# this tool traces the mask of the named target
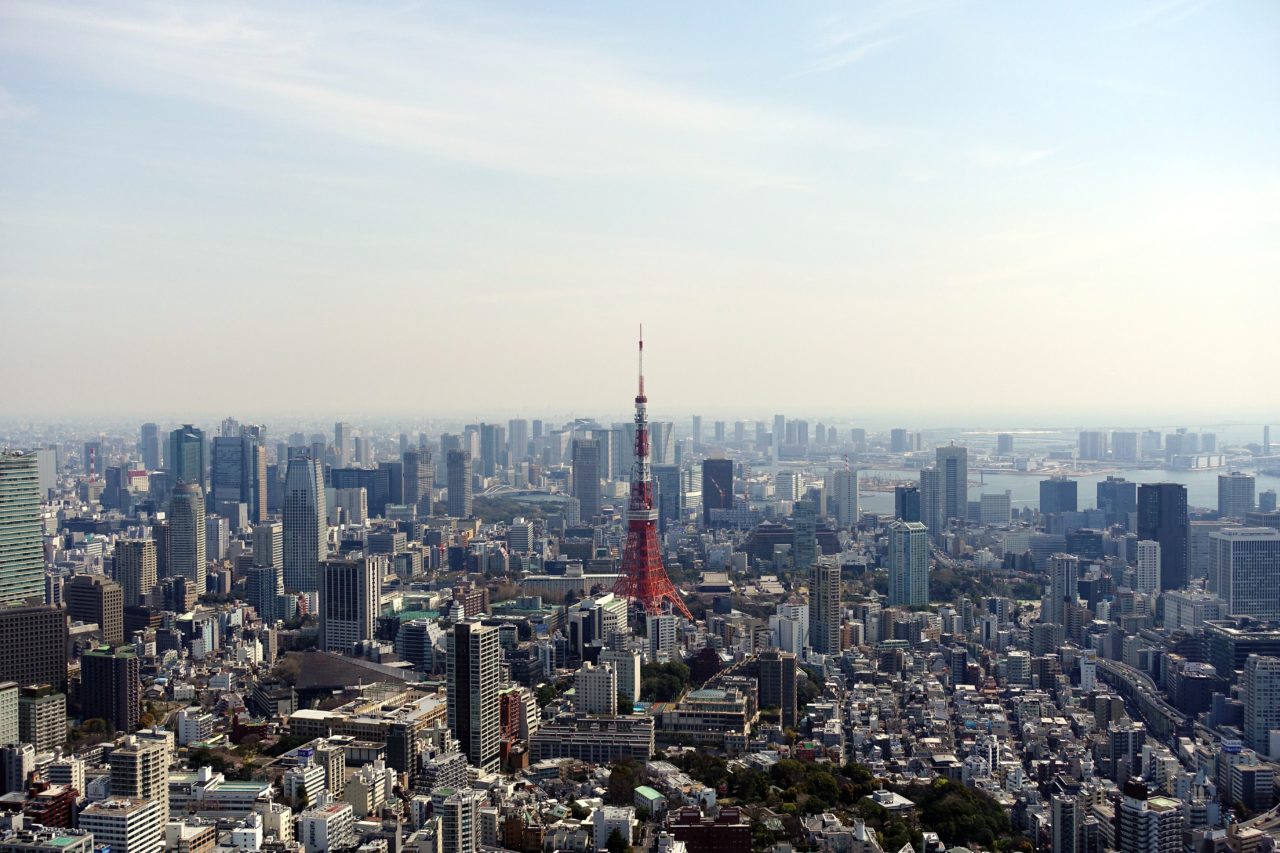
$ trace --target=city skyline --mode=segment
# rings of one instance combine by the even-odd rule
[[[1130,3],[1091,10],[971,7],[956,3],[870,5],[854,10],[737,10],[713,3],[692,14],[575,4],[554,13],[503,5],[372,9],[357,5],[247,7],[12,2],[0,9],[0,165],[7,318],[51,318],[50,305],[75,303],[104,328],[129,329],[109,350],[117,375],[145,374],[172,411],[204,409],[216,398],[261,412],[296,412],[334,386],[359,385],[368,411],[401,410],[423,364],[466,365],[436,372],[425,407],[474,412],[485,398],[477,374],[573,368],[573,406],[614,408],[634,322],[649,320],[650,375],[666,389],[666,411],[723,410],[766,388],[770,409],[812,406],[946,422],[971,412],[975,381],[997,378],[1003,389],[988,413],[1070,421],[1263,416],[1249,372],[1219,369],[1255,359],[1280,296],[1267,276],[1277,263],[1277,122],[1263,104],[1280,83],[1274,48],[1280,13],[1272,4]],[[81,382],[75,395],[48,395],[40,376],[81,374],[95,363],[95,338],[49,348],[47,323],[8,321],[0,366],[8,413],[137,412],[121,385]],[[325,371],[297,370],[300,343],[379,340],[376,369],[361,358],[327,358]],[[1190,344],[1135,382],[1045,382],[1045,377],[1136,373],[1150,361],[1152,338]],[[532,381],[506,385],[509,406],[531,412],[545,405],[545,390]],[[159,357],[188,348],[197,327],[220,357],[196,360]],[[1086,350],[1097,328],[1107,329],[1106,365]],[[827,378],[837,364],[860,378],[840,388]],[[1216,307],[1226,314],[1230,335],[1205,324]],[[20,368],[39,351],[42,372]],[[241,324],[247,305],[262,322]]]

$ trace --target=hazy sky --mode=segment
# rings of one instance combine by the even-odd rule
[[[407,411],[443,412],[622,410],[633,390],[635,324],[645,321],[654,409],[663,412],[922,415],[947,422],[1129,421],[1261,415],[1275,405],[1280,272],[1280,3],[1178,0],[1138,3],[457,3],[146,3],[0,2],[0,379],[6,413]]]

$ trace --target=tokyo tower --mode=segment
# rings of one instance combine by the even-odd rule
[[[639,342],[639,385],[635,403],[635,434],[634,457],[627,517],[627,535],[622,564],[622,573],[614,587],[615,593],[642,607],[647,614],[662,614],[664,601],[669,601],[675,609],[692,622],[693,617],[677,593],[663,566],[657,532],[657,512],[654,507],[653,490],[650,467],[650,449],[643,367],[643,340],[642,332]]]

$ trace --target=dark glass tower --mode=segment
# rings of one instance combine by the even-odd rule
[[[1161,590],[1184,589],[1188,580],[1188,548],[1189,528],[1187,494],[1185,486],[1173,483],[1140,484],[1137,495],[1138,534],[1139,540],[1154,540],[1161,546]]]
[[[733,461],[726,459],[705,459],[702,464],[702,493],[704,525],[709,527],[712,523],[712,509],[732,509],[734,505],[733,470]]]

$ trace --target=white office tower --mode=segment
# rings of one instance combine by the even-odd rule
[[[1223,600],[1227,615],[1247,616],[1266,621],[1280,620],[1280,529],[1260,528],[1227,528],[1209,534],[1209,579],[1219,598]]]
[[[772,636],[772,645],[784,651],[801,656],[809,643],[809,620],[808,605],[803,603],[784,603],[777,604],[775,614],[769,617],[769,625]]]
[[[794,502],[800,499],[801,479],[799,472],[792,470],[784,470],[776,473],[774,478],[775,496],[778,500]]]
[[[1255,508],[1255,478],[1251,475],[1241,472],[1231,472],[1218,475],[1218,513],[1220,518],[1227,519],[1243,520],[1246,514]]]
[[[350,654],[354,644],[372,640],[375,632],[381,589],[381,579],[376,559],[326,560],[320,564],[319,592],[320,650]]]
[[[288,460],[283,507],[283,545],[284,581],[286,588],[292,591],[315,592],[318,588],[319,564],[328,554],[328,527],[321,467],[319,463],[303,455],[296,455]]]
[[[337,463],[339,467],[345,467],[350,463],[352,456],[352,428],[350,424],[345,422],[336,422],[334,430],[334,449]]]
[[[254,526],[252,536],[254,565],[283,568],[283,525],[279,522],[264,522]]]
[[[1160,589],[1160,568],[1161,552],[1160,545],[1157,541],[1147,540],[1137,542],[1136,567],[1136,592],[1146,595],[1156,594]]]
[[[944,524],[951,519],[966,519],[968,510],[967,498],[968,484],[967,448],[951,445],[936,449],[936,466],[941,478],[941,486],[939,508],[940,521]]]
[[[599,661],[601,665],[611,665],[617,674],[617,691],[620,696],[625,697],[633,704],[640,699],[641,665],[639,653],[628,649],[604,649],[601,654]],[[622,709],[622,713],[630,713],[631,707]]]
[[[14,682],[2,682],[0,686],[0,744],[19,744],[19,685]]]
[[[928,530],[922,522],[893,521],[888,527],[889,541],[889,603],[893,606],[927,606],[929,596],[928,577]]]
[[[95,846],[109,847],[112,853],[160,853],[164,848],[164,824],[161,820],[159,803],[151,800],[136,798],[111,796],[106,799],[89,804],[79,815],[78,828],[92,834]]]
[[[676,659],[678,646],[679,617],[672,614],[649,614],[646,619],[648,643],[649,662],[666,662]]]
[[[206,539],[205,497],[199,485],[194,483],[182,483],[177,486],[169,504],[169,574],[186,578],[194,587],[198,595],[204,595],[206,591],[207,556]]]
[[[500,762],[500,721],[498,695],[500,684],[500,652],[497,626],[484,626],[476,620],[456,623],[447,635],[447,716],[449,728],[460,743],[470,764],[483,770],[497,770]]]
[[[618,688],[616,671],[609,665],[595,666],[589,662],[584,662],[574,678],[574,712],[579,715],[596,715],[615,716],[617,712],[617,696]]]
[[[1262,755],[1272,758],[1270,754],[1270,733],[1274,730],[1280,730],[1280,658],[1250,655],[1246,662],[1244,670],[1244,732],[1246,745]]]
[[[1078,599],[1079,561],[1076,556],[1060,553],[1051,555],[1049,562],[1049,587],[1042,606],[1041,621],[1056,624],[1065,624],[1066,603],[1075,603]]]
[[[365,524],[368,519],[367,490],[363,487],[334,489],[334,505],[333,509],[335,522],[338,512],[345,524],[357,526]]]
[[[858,474],[857,470],[838,470],[833,473],[832,479],[830,500],[834,505],[834,516],[838,527],[843,529],[853,527],[858,523],[860,515],[859,505]]]
[[[440,820],[440,853],[475,853],[480,847],[480,810],[484,801],[483,792],[469,789],[463,790],[445,787],[432,791],[432,810]]]

